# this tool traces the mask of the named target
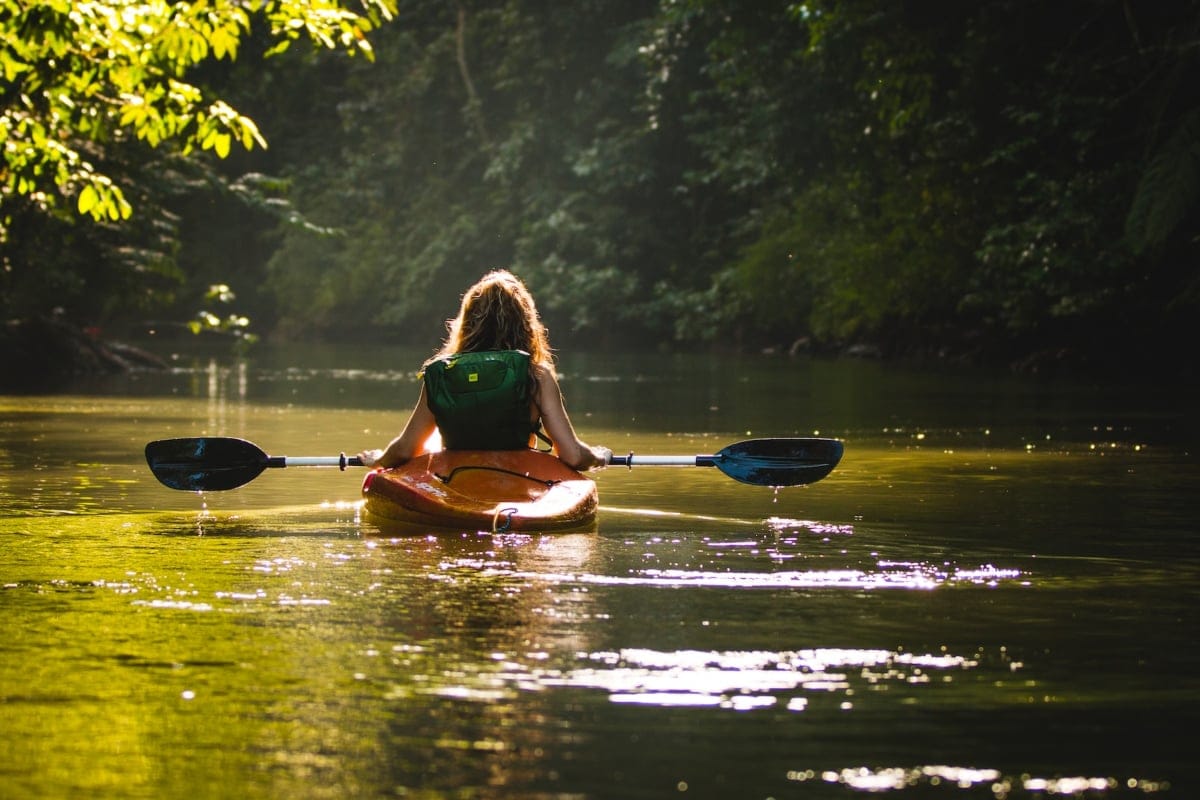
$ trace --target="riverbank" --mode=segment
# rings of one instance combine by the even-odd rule
[[[1178,348],[1167,345],[1151,348],[1128,342],[1099,341],[1041,346],[1028,342],[998,350],[975,347],[969,342],[951,342],[940,345],[905,343],[899,338],[886,344],[856,343],[839,346],[819,345],[803,337],[787,346],[759,348],[759,354],[787,359],[810,357],[829,359],[854,359],[921,368],[998,369],[1017,375],[1109,379],[1119,376],[1155,384],[1194,386],[1200,384],[1194,360],[1181,355]],[[161,325],[125,338],[109,337],[102,331],[80,327],[57,318],[39,317],[25,320],[9,320],[0,327],[0,391],[53,390],[79,376],[120,374],[143,370],[164,370],[170,368],[170,353],[163,351],[164,346],[177,346],[181,338],[195,342],[196,336],[188,331],[168,333]],[[201,338],[219,338],[220,350],[231,352],[232,344],[215,334]],[[578,343],[567,343],[564,352],[578,349]]]
[[[80,328],[63,320],[46,317],[39,317],[23,320],[10,320],[0,327],[0,391],[36,389],[51,389],[81,375],[118,374],[141,369],[164,370],[170,367],[165,359],[139,346],[102,337],[98,332]]]

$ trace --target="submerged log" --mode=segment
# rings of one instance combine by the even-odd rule
[[[21,320],[9,320],[0,327],[0,389],[43,387],[81,376],[129,373],[138,370],[160,370],[170,368],[164,360],[140,348],[119,342],[107,341],[62,320],[43,317]]]

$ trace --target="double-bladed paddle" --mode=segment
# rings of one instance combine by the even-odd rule
[[[159,481],[169,488],[190,491],[217,491],[233,489],[252,481],[265,469],[294,466],[362,466],[361,459],[343,454],[335,457],[297,457],[270,456],[250,441],[228,437],[195,437],[152,441],[146,445],[145,453],[150,469]],[[764,438],[736,442],[711,455],[675,456],[634,455],[614,456],[610,464],[618,466],[658,465],[677,466],[710,466],[743,483],[765,486],[792,486],[812,483],[823,478],[835,468],[843,453],[842,442],[826,438]]]

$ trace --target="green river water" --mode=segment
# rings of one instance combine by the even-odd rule
[[[242,436],[276,456],[334,456],[384,444],[401,426],[416,395],[417,351],[263,347],[246,361],[181,355],[172,372],[79,382],[60,393],[0,398],[0,798],[895,798],[1200,797],[1195,755],[1200,708],[1200,525],[1195,392],[1124,382],[1050,380],[984,372],[922,371],[864,362],[770,357],[564,355],[559,364],[571,418],[586,441],[641,454],[706,454],[745,437],[821,435],[845,441],[843,463],[818,484],[777,490],[740,484],[709,468],[647,466],[596,471],[602,511],[595,531],[541,536],[461,532],[396,535],[359,518],[360,468],[272,469],[233,492],[190,494],[160,486],[142,458],[146,441],[177,436]]]

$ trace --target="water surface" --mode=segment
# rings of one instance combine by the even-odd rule
[[[564,356],[560,365],[572,419],[586,440],[637,453],[702,454],[750,436],[828,435],[846,442],[842,465],[819,484],[778,490],[741,485],[710,468],[640,467],[595,472],[603,507],[595,531],[537,536],[468,531],[395,534],[359,518],[360,469],[273,469],[231,493],[176,493],[155,482],[141,455],[147,440],[177,436],[239,435],[280,456],[336,455],[387,442],[412,406],[419,353],[262,350],[247,362],[181,356],[173,373],[85,383],[68,394],[0,398],[0,795],[7,797],[831,797],[1192,797],[1196,789],[1198,572],[1194,395],[1130,386],[766,357]]]

